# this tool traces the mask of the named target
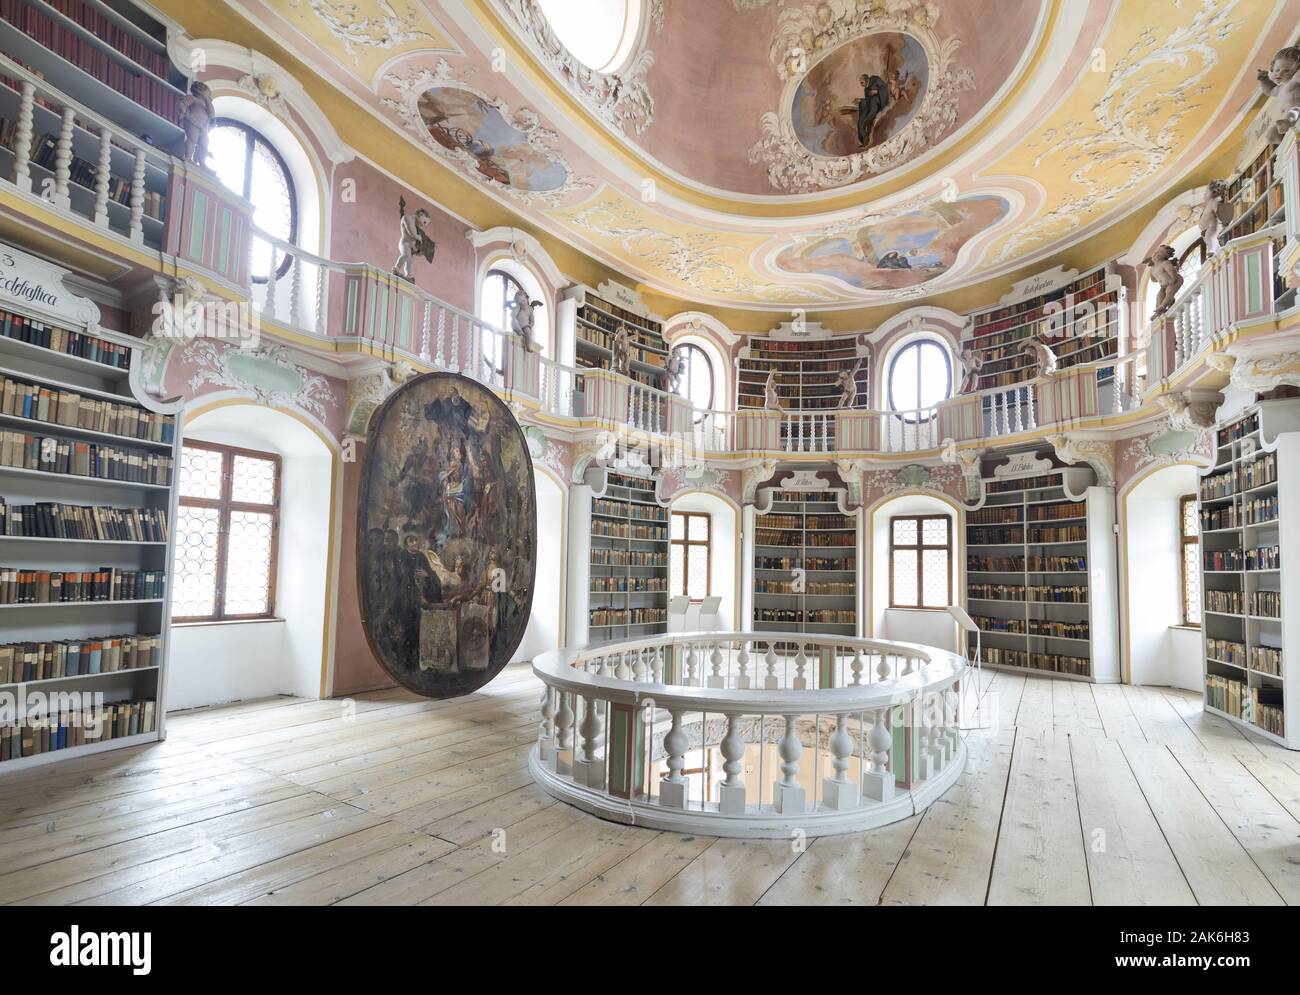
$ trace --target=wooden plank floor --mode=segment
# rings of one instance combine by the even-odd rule
[[[718,840],[606,823],[552,800],[531,783],[525,764],[537,730],[540,686],[525,666],[514,666],[481,692],[453,702],[431,702],[400,691],[371,692],[346,701],[267,700],[172,715],[167,742],[0,776],[0,903],[438,904],[1300,904],[1300,754],[1289,753],[1202,713],[1195,695],[1165,689],[1103,686],[986,672],[982,711],[966,716],[968,757],[963,777],[928,811],[877,831],[808,842]]]

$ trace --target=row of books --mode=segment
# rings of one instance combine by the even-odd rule
[[[775,623],[786,625],[795,625],[811,623],[846,625],[856,624],[856,611],[851,609],[796,609],[763,607],[754,609],[755,622]]]
[[[597,514],[656,522],[667,522],[667,509],[635,503],[600,498],[593,501],[593,512]]]
[[[636,525],[625,522],[616,522],[597,519],[592,521],[592,535],[617,538],[627,538],[646,541],[667,541],[667,529],[661,526]]]
[[[1091,672],[1089,659],[1066,654],[1030,653],[1023,650],[994,647],[983,647],[983,661],[991,665],[1023,668],[1082,676],[1088,676]]]
[[[1206,589],[1204,596],[1204,606],[1206,611],[1216,613],[1242,615],[1242,592],[1238,590]]]
[[[107,704],[99,708],[75,709],[41,717],[0,724],[0,761],[29,757],[67,748],[76,747],[139,734],[156,732],[156,702],[148,700]]]
[[[972,545],[1019,545],[1024,543],[1024,531],[1022,527],[1008,528],[986,528],[976,527],[967,529],[967,542]]]
[[[992,524],[1019,523],[1021,519],[1021,507],[1017,505],[1007,505],[989,507],[970,512],[967,517],[968,524]]]
[[[593,627],[604,627],[634,625],[645,625],[666,623],[667,617],[667,609],[660,607],[625,609],[597,608],[590,611],[589,624]]]
[[[668,587],[668,579],[664,577],[592,577],[591,582],[591,592],[596,593],[659,593],[666,592]]]
[[[1245,644],[1239,641],[1207,636],[1206,641],[1206,653],[1209,658],[1217,662],[1245,668],[1247,656]]]
[[[666,356],[662,353],[654,350],[665,348],[662,344],[656,347],[637,339],[634,335],[629,341],[629,346],[634,352],[633,359],[644,364],[661,368],[666,366]],[[603,349],[612,351],[617,328],[609,330],[595,328],[579,323],[576,329],[577,338],[581,341],[593,344]]]
[[[1080,278],[1065,286],[1047,293],[1023,299],[1012,304],[977,313],[972,320],[976,335],[987,334],[1000,323],[1014,319],[1025,320],[1033,311],[1038,311],[1050,303],[1060,301],[1071,295],[1077,299],[1087,299],[1090,290],[1096,292],[1094,288],[1105,280],[1105,270],[1097,270]]]
[[[1240,492],[1249,490],[1275,482],[1277,478],[1276,453],[1266,453],[1249,463],[1202,478],[1200,485],[1200,500],[1217,500],[1232,496]]]
[[[53,173],[57,172],[58,138],[50,134],[42,134],[29,149],[29,156],[32,163]],[[90,191],[95,190],[98,173],[98,165],[74,153],[69,159],[69,182]],[[125,206],[130,204],[134,184],[132,178],[109,173],[106,190],[108,199]],[[147,187],[143,190],[142,210],[146,216],[159,220],[163,219],[167,199],[165,193]],[[0,118],[0,144],[17,154],[17,121]]]
[[[794,581],[778,581],[759,578],[755,582],[754,592],[764,594],[824,596],[855,596],[857,585],[852,582],[830,582],[800,583],[798,591]]]
[[[167,542],[166,512],[162,509],[75,505],[50,502],[12,506],[0,497],[0,534],[12,537],[24,537],[138,542]]]
[[[15,431],[0,431],[0,465],[68,475],[165,486],[170,484],[173,460],[170,456],[144,452],[95,443],[29,435]]]
[[[1118,343],[1117,337],[1096,340],[1086,347],[1066,355],[1058,356],[1058,368],[1063,369],[1076,365],[1098,361],[1116,355]],[[980,375],[974,389],[978,391],[992,388],[1009,387],[1033,379],[1038,365],[1028,363],[1011,370]]]
[[[772,370],[777,370],[776,381],[778,385],[793,383],[806,384],[810,382],[832,384],[838,382],[838,374],[840,370],[857,368],[857,380],[864,381],[869,379],[867,365],[860,356],[850,354],[838,359],[821,358],[792,360],[782,359],[741,359],[738,369],[741,382],[763,384]]]
[[[1277,545],[1244,550],[1239,548],[1224,550],[1207,550],[1204,555],[1204,569],[1212,571],[1249,571],[1278,569],[1280,562],[1280,550]]]
[[[1252,616],[1268,618],[1281,618],[1281,591],[1260,590],[1249,593],[1249,612]]]
[[[774,556],[758,556],[754,561],[756,569],[773,570],[790,570],[801,568],[807,571],[851,571],[856,569],[856,560],[853,556],[838,558]]]
[[[1250,688],[1240,679],[1214,674],[1206,674],[1206,704],[1227,714],[1251,723],[1276,735],[1284,735],[1284,716],[1279,688]]]
[[[1031,556],[999,557],[971,556],[967,558],[967,571],[984,572],[1017,573],[1021,572],[1038,573],[1069,573],[1086,571],[1086,557],[1078,556],[1053,555],[1051,556]]]
[[[994,632],[1010,634],[1025,634],[1025,620],[1021,618],[1004,618],[972,614],[972,619],[980,630],[984,632]]]
[[[157,442],[170,443],[174,440],[175,420],[173,416],[146,411],[138,406],[85,396],[70,390],[49,388],[19,380],[0,374],[0,413],[60,425]]]
[[[1061,621],[1037,619],[1029,620],[1029,634],[1055,638],[1064,638],[1084,640],[1089,639],[1089,623],[1085,621]]]
[[[1029,521],[1048,521],[1086,517],[1086,504],[1082,502],[1070,502],[1070,503],[1046,505],[1029,505],[1027,517]]]
[[[1059,474],[1038,475],[1031,478],[1023,478],[1003,480],[994,480],[986,482],[985,487],[986,492],[991,494],[1010,493],[1042,490],[1060,487],[1062,482]]]
[[[160,663],[161,636],[154,634],[119,634],[37,642],[23,642],[0,645],[0,683],[4,685],[153,667]]]
[[[110,342],[90,334],[64,329],[8,310],[0,309],[0,335],[51,350],[58,353],[70,355],[123,370],[129,366],[131,349],[126,346]]]
[[[1252,645],[1249,650],[1250,666],[1255,671],[1273,676],[1280,676],[1282,672],[1282,648],[1262,645]]]
[[[72,603],[158,599],[164,595],[164,571],[126,570],[114,567],[104,567],[91,571],[57,571],[0,566],[0,605],[67,602]]]
[[[613,321],[613,327],[617,328],[618,324],[626,324],[633,330],[643,330],[658,336],[662,336],[662,324],[605,300],[587,292],[584,296],[584,304],[579,310],[579,316],[603,327],[609,322]]]
[[[974,347],[983,361],[982,370],[991,371],[996,367],[1005,369],[1007,365],[1024,366],[1035,361],[1023,351],[1023,342],[1032,337],[1039,338],[1052,348],[1059,361],[1091,347],[1094,341],[1110,338],[1116,333],[1118,320],[1117,295],[1109,294],[1095,301],[1077,306],[1075,311],[1062,310],[1055,315],[1040,319],[991,336],[987,339],[976,339]]]
[[[170,70],[170,62],[165,52],[149,44],[137,35],[120,26],[101,11],[82,0],[44,0],[50,5],[125,56],[156,75],[165,78]]]
[[[1081,543],[1087,540],[1087,526],[1080,525],[1078,526],[1039,527],[1028,529],[1028,544],[1063,543]]]
[[[182,93],[160,79],[132,70],[91,42],[59,24],[43,13],[19,0],[0,0],[0,19],[9,22],[38,43],[108,86],[168,121],[176,121],[179,116]]]
[[[635,550],[625,550],[600,547],[594,547],[591,551],[591,565],[610,566],[667,567],[667,557],[664,553]]]
[[[828,355],[847,352],[856,353],[860,337],[854,335],[844,337],[816,340],[778,340],[765,337],[750,336],[749,341],[750,355],[756,357],[766,354],[777,356],[807,356]]]
[[[1083,586],[986,584],[969,584],[967,596],[988,600],[1023,601],[1080,604],[1086,604],[1088,599],[1088,588]]]
[[[1253,434],[1258,431],[1259,427],[1258,413],[1253,411],[1250,415],[1218,430],[1217,437],[1217,446],[1222,447]]]

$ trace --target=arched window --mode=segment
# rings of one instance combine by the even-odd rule
[[[513,316],[513,302],[516,293],[525,289],[515,277],[503,270],[494,268],[485,275],[481,289],[480,318],[504,330],[510,330]],[[536,339],[538,329],[534,325],[534,338]]]
[[[1203,238],[1197,238],[1181,255],[1179,261],[1179,269],[1186,285],[1195,279],[1206,259],[1206,244]]]
[[[294,185],[290,170],[282,155],[262,134],[245,123],[229,118],[216,118],[209,134],[210,162],[223,185],[251,202],[254,207],[253,223],[263,232],[291,244],[298,244],[298,210]],[[251,271],[253,282],[266,283],[270,272],[271,247],[260,240],[254,240]],[[292,260],[286,255],[277,267],[277,276],[284,276]]]
[[[952,395],[952,371],[947,348],[936,339],[923,338],[909,342],[896,352],[890,363],[887,376],[887,395],[891,410],[902,413],[903,419],[909,421],[923,421],[933,417],[933,411],[926,411]]]
[[[617,72],[628,60],[640,33],[643,0],[589,0],[585,3],[575,3],[570,0],[539,0],[539,5],[548,23],[561,43],[582,64],[599,73]]]
[[[709,411],[714,407],[715,393],[715,381],[713,365],[705,351],[694,343],[682,343],[673,348],[673,353],[678,359],[680,366],[680,372],[674,391],[680,396],[690,401],[694,408],[701,412]]]

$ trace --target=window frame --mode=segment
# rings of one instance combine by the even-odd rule
[[[671,567],[671,551],[673,546],[683,546],[682,586],[680,591],[669,590],[670,597],[678,595],[689,597],[689,578],[690,548],[704,546],[706,561],[706,571],[705,598],[712,596],[712,516],[709,512],[693,511],[670,511],[669,532],[670,555],[669,562]],[[707,524],[707,537],[703,540],[690,540],[690,518],[703,518]],[[672,538],[672,517],[679,517],[683,519],[682,539]],[[702,598],[690,598],[693,603],[702,601]]]
[[[235,192],[251,203],[252,161],[256,145],[260,142],[269,152],[284,176],[289,202],[289,234],[285,241],[294,246],[298,246],[299,224],[298,195],[292,171],[279,149],[259,130],[237,118],[217,117],[211,121],[211,129],[229,127],[242,131],[245,139],[245,156],[243,176],[243,190]],[[294,257],[287,253],[276,268],[276,279],[286,277]],[[251,283],[264,284],[269,281],[269,275],[264,277],[249,273]]]
[[[1199,565],[1201,561],[1201,537],[1198,515],[1194,520],[1198,523],[1195,534],[1188,536],[1185,525],[1188,505],[1196,505],[1198,496],[1194,493],[1180,497],[1178,504],[1177,532],[1179,537],[1180,587],[1180,610],[1181,626],[1200,629],[1203,623],[1189,619],[1188,614],[1189,597],[1187,559],[1187,546],[1197,546],[1195,561]]]
[[[697,424],[711,411],[715,408],[715,403],[717,399],[717,376],[712,359],[704,349],[695,342],[687,341],[670,346],[670,356],[680,350],[684,352],[689,356],[692,350],[699,356],[698,360],[707,370],[709,381],[709,399],[705,409],[698,414],[695,420]],[[691,400],[689,392],[680,390],[673,391],[677,396],[687,400]],[[685,375],[679,379],[679,387],[685,386]],[[692,365],[687,369],[693,369],[696,359],[692,356],[689,361]]]
[[[927,606],[922,604],[924,588],[924,550],[945,550],[948,605],[953,603],[953,534],[955,526],[952,515],[937,514],[915,514],[891,516],[889,522],[889,608],[930,611],[944,611],[947,606]],[[918,605],[903,605],[897,603],[895,591],[895,550],[917,551],[917,569],[916,588]],[[924,521],[942,520],[947,523],[946,533],[947,541],[944,545],[924,543]],[[917,544],[900,544],[895,541],[895,523],[900,521],[915,521],[917,529]]]
[[[222,453],[221,496],[215,499],[179,496],[179,470],[177,508],[190,507],[218,510],[216,566],[214,582],[213,613],[209,615],[187,616],[172,614],[172,623],[196,623],[257,620],[275,618],[275,612],[279,530],[282,487],[282,457],[276,453],[229,445],[196,440],[182,442],[182,447]],[[225,611],[226,577],[228,566],[228,536],[231,513],[237,511],[264,513],[271,513],[271,541],[269,555],[267,609],[262,613],[230,614]],[[274,496],[270,505],[232,500],[234,458],[238,455],[274,462]],[[176,573],[175,555],[173,555],[172,574]],[[179,514],[176,533],[179,540]]]
[[[925,335],[906,342],[897,347],[890,357],[885,373],[885,398],[889,406],[890,413],[903,422],[910,424],[918,424],[930,421],[937,417],[937,402],[932,413],[924,418],[902,413],[912,411],[917,409],[899,409],[894,396],[894,372],[900,359],[912,349],[918,350],[916,397],[919,402],[922,392],[922,364],[920,360],[921,350],[928,345],[939,350],[943,357],[946,381],[942,400],[950,399],[953,395],[954,385],[954,372],[951,351],[946,343],[933,335]]]

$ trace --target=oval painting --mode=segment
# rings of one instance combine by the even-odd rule
[[[532,192],[544,192],[562,188],[568,177],[566,167],[530,144],[529,134],[506,121],[499,110],[477,95],[461,88],[440,86],[428,89],[419,98],[418,109],[429,135],[446,149],[461,149],[476,160],[476,170],[504,185]]]
[[[521,427],[505,404],[481,384],[456,374],[434,373],[416,377],[399,387],[372,416],[361,477],[357,523],[358,594],[367,639],[376,658],[395,681],[418,694],[439,698],[465,694],[487,683],[513,657],[529,621],[536,572],[536,502],[531,459]]]
[[[928,60],[918,40],[901,32],[882,32],[861,37],[843,44],[814,65],[795,90],[791,109],[793,128],[801,144],[813,154],[830,157],[842,157],[866,150],[885,141],[903,129],[921,106],[928,82]]]

